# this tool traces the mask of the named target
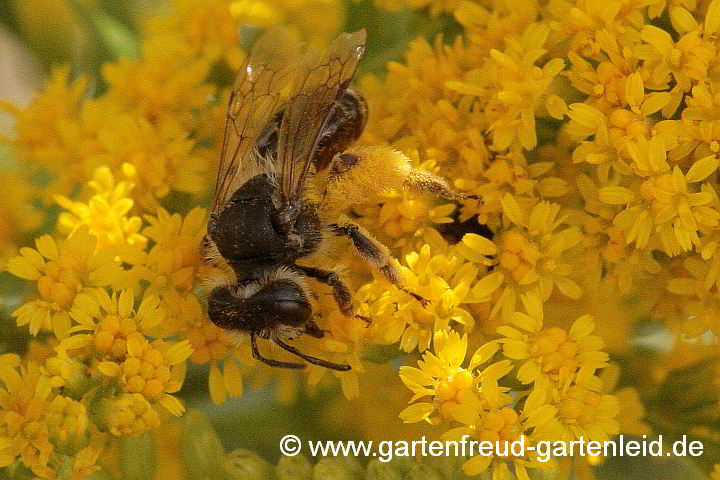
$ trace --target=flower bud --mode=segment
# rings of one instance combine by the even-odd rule
[[[228,480],[270,480],[275,478],[273,467],[264,460],[254,453],[249,451],[240,449],[233,451],[226,455],[223,461],[223,467],[226,473]]]
[[[364,470],[360,463],[356,460],[351,458],[335,458],[327,457],[319,460],[313,471],[312,480],[362,480],[364,477]]]
[[[313,467],[308,458],[301,454],[292,457],[282,456],[279,460],[276,469],[276,474],[278,478],[285,480],[310,480],[311,478]]]
[[[222,445],[207,416],[196,410],[190,410],[183,419],[183,430],[181,438],[181,450],[190,479],[221,478],[224,453]]]

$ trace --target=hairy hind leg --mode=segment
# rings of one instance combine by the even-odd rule
[[[451,200],[463,200],[468,199],[481,200],[482,196],[472,195],[466,195],[457,191],[449,185],[445,179],[430,172],[413,168],[410,172],[404,183],[404,187],[419,192],[428,193]]]
[[[353,223],[347,222],[330,224],[333,233],[339,236],[349,237],[360,257],[377,270],[389,281],[403,291],[407,293],[420,302],[426,307],[430,301],[404,287],[400,275],[386,246],[374,238],[363,228]]]

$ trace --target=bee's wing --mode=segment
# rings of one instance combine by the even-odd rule
[[[364,52],[366,37],[365,29],[350,34],[346,33],[342,34],[333,42],[327,55],[315,55],[306,56],[299,67],[294,88],[285,110],[279,133],[277,156],[278,169],[280,173],[279,183],[282,202],[292,202],[297,200],[301,192],[312,163],[312,157],[320,135],[337,101],[349,86],[359,61]]]
[[[296,69],[300,51],[299,44],[291,40],[286,30],[279,28],[272,28],[264,33],[254,45],[245,64],[239,71],[231,92],[226,118],[225,132],[217,178],[215,200],[213,204],[213,212],[222,207],[230,197],[247,179],[243,173],[253,168],[250,163],[255,161],[249,154],[257,138],[265,129],[277,108],[283,90],[292,79]]]

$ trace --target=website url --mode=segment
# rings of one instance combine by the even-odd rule
[[[448,441],[428,440],[423,436],[420,440],[406,441],[306,441],[307,451],[311,456],[334,457],[373,457],[382,462],[388,462],[397,457],[405,457],[428,456],[433,457],[448,456],[471,457],[477,455],[507,457],[533,457],[540,462],[547,462],[554,457],[581,456],[601,456],[610,457],[627,456],[631,457],[646,456],[686,456],[697,457],[703,455],[704,447],[701,441],[688,439],[686,435],[664,448],[662,435],[649,440],[645,434],[641,439],[627,439],[622,435],[607,441],[586,441],[582,438],[571,442],[554,441],[540,441],[528,446],[525,436],[513,442],[504,441],[496,442],[473,440],[466,435],[459,440]],[[303,448],[303,443],[300,438],[294,435],[285,435],[280,442],[280,450],[283,455],[292,456],[299,454]]]

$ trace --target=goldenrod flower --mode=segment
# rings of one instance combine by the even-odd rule
[[[110,87],[106,95],[86,109],[86,115],[101,136],[111,134],[107,120],[103,121],[99,116],[113,111],[117,114],[126,113],[125,122],[139,122],[144,120],[159,126],[166,124],[175,128],[174,138],[178,140],[176,147],[189,143],[182,137],[198,123],[192,111],[206,106],[211,95],[215,93],[216,88],[206,83],[212,59],[195,56],[194,48],[181,41],[173,32],[158,32],[158,36],[149,38],[143,49],[143,57],[137,60],[121,59],[103,66],[103,77]],[[143,122],[136,126],[147,132],[151,127]],[[129,157],[117,157],[133,163]]]
[[[0,268],[5,268],[7,260],[13,255],[17,254],[18,247],[26,234],[40,227],[43,219],[43,213],[32,205],[33,197],[37,196],[37,191],[29,182],[27,176],[17,171],[2,169],[0,173],[3,179],[3,194],[0,198]]]
[[[526,468],[547,469],[552,468],[552,463],[541,463],[531,454],[521,457],[516,457],[511,453],[510,444],[522,440],[525,445],[533,445],[540,440],[556,437],[554,428],[556,408],[548,404],[545,391],[541,389],[535,389],[526,398],[522,410],[511,406],[507,396],[501,394],[502,390],[498,386],[495,378],[482,382],[481,393],[485,404],[478,402],[472,405],[473,409],[467,411],[460,420],[465,426],[454,428],[443,435],[444,440],[459,440],[466,434],[472,439],[492,442],[494,448],[499,442],[501,450],[492,452],[492,455],[474,455],[463,464],[463,472],[467,475],[476,475],[490,469],[494,478],[509,478],[509,466],[513,466],[519,478],[529,478]],[[551,436],[545,437],[540,435],[540,431]]]
[[[564,68],[564,62],[559,58],[550,60],[541,67],[534,65],[546,52],[543,48],[551,29],[546,25],[536,23],[531,25],[517,38],[512,38],[505,52],[494,49],[490,50],[490,58],[482,70],[483,76],[477,71],[472,72],[472,82],[464,81],[449,81],[447,87],[464,95],[485,96],[487,91],[493,92],[485,109],[489,125],[488,129],[492,134],[493,142],[492,149],[499,151],[505,150],[513,144],[517,144],[527,150],[532,149],[537,145],[535,121],[535,111],[540,105],[540,101],[554,77]]]
[[[33,99],[32,103],[23,110],[4,101],[0,106],[14,115],[16,119],[14,127],[17,136],[10,141],[14,152],[19,157],[37,170],[48,169],[63,185],[59,191],[68,192],[73,183],[86,181],[77,160],[82,157],[80,115],[82,100],[86,93],[88,82],[87,77],[80,77],[70,83],[70,68],[66,66],[53,68],[47,84],[43,91]]]
[[[559,327],[543,328],[543,307],[541,299],[533,294],[523,294],[521,299],[527,313],[515,312],[511,315],[509,325],[504,325],[498,328],[498,333],[506,337],[499,340],[503,345],[503,354],[510,359],[524,361],[517,373],[517,378],[524,384],[535,383],[536,387],[547,387],[552,382],[562,387],[572,381],[577,371],[583,368],[600,368],[607,365],[608,354],[600,351],[604,344],[601,338],[590,334],[594,328],[594,321],[591,316],[585,315],[577,319],[570,328],[569,332]]]
[[[35,241],[37,250],[26,247],[20,248],[20,255],[9,259],[7,267],[9,272],[21,278],[37,282],[37,288],[40,298],[25,304],[13,312],[19,326],[29,325],[30,331],[35,336],[42,329],[52,330],[60,340],[66,336],[71,325],[71,318],[69,313],[78,297],[85,290],[104,283],[97,275],[106,267],[112,267],[113,259],[96,252],[97,238],[90,234],[87,226],[77,230],[64,241],[59,243],[48,235],[41,236]]]
[[[639,196],[633,191],[627,188],[618,186],[608,186],[600,190],[600,197],[605,203],[617,205],[629,205],[626,209],[617,214],[613,222],[619,228],[625,232],[627,244],[636,242],[637,248],[646,248],[652,239],[658,243],[668,255],[674,256],[700,245],[698,231],[704,228],[711,228],[719,225],[720,213],[710,205],[716,199],[707,183],[697,187],[689,185],[700,182],[717,170],[718,160],[712,155],[697,162],[685,175],[678,166],[673,167],[672,173],[664,173],[648,178],[639,185]],[[664,150],[661,145],[661,161],[664,162]],[[638,152],[636,163],[642,158]]]
[[[207,214],[205,209],[197,207],[190,211],[184,218],[178,214],[171,214],[163,209],[158,209],[157,216],[145,216],[148,226],[143,229],[142,233],[155,242],[148,254],[146,262],[150,272],[146,280],[151,282],[148,292],[158,294],[163,298],[171,299],[179,294],[191,291],[194,283],[199,283],[200,275],[209,270],[205,263],[200,245],[205,233]]]
[[[73,437],[77,437],[82,435],[86,432],[89,422],[87,413],[85,407],[82,403],[65,396],[58,395],[53,398],[48,407],[48,416],[47,420],[50,436],[64,442]]]
[[[410,41],[405,53],[372,34],[360,70],[378,72],[389,57],[385,72],[357,79],[356,91],[366,98],[370,112],[358,148],[393,149],[472,197],[447,202],[408,191],[387,191],[349,213],[389,248],[404,281],[397,286],[364,267],[349,249],[324,249],[304,263],[336,272],[345,263],[355,313],[372,318],[370,325],[338,310],[329,286],[309,281],[313,318],[324,336],[299,335],[291,344],[308,354],[353,367],[341,373],[308,364],[305,376],[259,363],[242,334],[216,327],[207,316],[201,285],[221,268],[202,257],[208,212],[199,206],[211,197],[233,71],[242,64],[255,30],[283,24],[293,37],[320,49],[346,24],[375,31],[386,21],[370,25],[354,14],[372,6],[348,4],[346,0],[171,0],[162,16],[132,19],[143,28],[138,58],[108,61],[99,78],[72,77],[68,67],[54,68],[47,85],[26,108],[0,103],[16,120],[15,137],[1,140],[11,146],[5,198],[0,199],[0,264],[43,222],[33,206],[55,201],[66,210],[49,232],[8,260],[7,271],[37,286],[38,297],[8,296],[5,303],[24,302],[12,315],[37,338],[26,355],[0,354],[0,467],[36,477],[81,480],[97,475],[121,476],[130,459],[142,478],[277,476],[335,478],[361,475],[357,461],[324,459],[314,466],[301,456],[273,467],[249,452],[224,453],[207,420],[171,418],[184,412],[183,386],[187,361],[209,365],[208,396],[215,404],[243,394],[245,389],[273,388],[276,401],[290,403],[305,381],[307,395],[342,390],[345,408],[344,420],[373,416],[364,432],[375,441],[432,434],[447,440],[542,441],[606,440],[618,433],[647,434],[650,418],[658,433],[717,440],[716,362],[720,312],[720,55],[720,0],[558,1],[375,0],[384,9],[425,9],[387,18],[419,20],[417,32],[444,31],[449,37],[407,39],[407,28],[396,28],[398,48]],[[553,461],[496,452],[438,465],[431,461],[370,463],[366,475],[457,478],[460,472],[502,480],[548,475],[587,474],[588,462]],[[260,338],[260,348],[267,356],[290,361],[291,354]],[[623,388],[615,391],[620,375],[609,356],[623,358]],[[325,423],[338,423],[338,409],[330,402],[330,415],[317,416]],[[392,369],[417,351],[418,365]],[[344,210],[347,194],[326,210]],[[142,439],[114,439],[151,432]]]
[[[698,337],[708,330],[715,332],[720,331],[718,321],[720,310],[720,296],[717,290],[717,261],[710,263],[696,256],[686,257],[682,262],[682,269],[678,269],[677,274],[667,280],[666,290],[679,297],[673,298],[672,304],[675,308],[663,315],[669,326],[677,328],[688,337]],[[689,276],[683,273],[687,272]]]
[[[227,330],[221,328],[207,320],[192,324],[186,333],[186,336],[193,348],[192,361],[199,364],[220,360],[226,357],[232,344],[232,340]]]
[[[109,295],[105,289],[95,289],[81,296],[75,307],[71,310],[70,316],[79,324],[71,328],[70,333],[83,332],[78,335],[72,335],[61,341],[60,348],[69,349],[91,348],[94,355],[99,361],[124,358],[128,354],[127,344],[132,339],[144,340],[144,335],[153,331],[165,318],[165,313],[160,304],[160,300],[157,296],[149,295],[144,298],[136,310],[134,308],[135,299],[133,290],[126,290]]]
[[[494,242],[497,246],[497,260],[504,279],[504,288],[498,290],[499,297],[494,306],[492,316],[501,311],[503,320],[507,322],[516,307],[517,297],[524,292],[532,292],[543,301],[547,301],[556,287],[564,296],[575,300],[580,298],[584,292],[573,278],[577,273],[572,266],[570,251],[579,245],[582,239],[582,233],[578,227],[572,225],[557,232],[559,227],[567,222],[567,217],[558,215],[561,209],[559,204],[547,202],[539,202],[531,208],[523,208],[514,196],[507,194],[501,200],[504,213],[513,225],[495,238]]]
[[[96,192],[86,203],[71,200],[64,196],[55,196],[55,201],[69,212],[61,213],[58,219],[59,227],[70,234],[82,225],[88,225],[90,233],[98,237],[98,244],[97,248],[101,249],[109,246],[125,244],[136,244],[144,248],[148,239],[139,234],[142,223],[141,217],[127,215],[133,207],[134,201],[128,196],[134,187],[132,182],[124,181],[116,182],[109,168],[105,166],[96,169],[93,175],[93,179],[87,183]]]
[[[673,16],[674,24],[682,36],[675,43],[669,32],[652,25],[644,25],[640,33],[641,38],[646,44],[636,46],[635,53],[644,63],[643,67],[647,70],[648,77],[654,81],[652,88],[665,90],[669,88],[672,79],[675,83],[674,89],[688,93],[693,83],[703,82],[707,76],[708,69],[716,54],[716,48],[714,42],[707,39],[707,32],[702,35],[698,24],[693,19],[689,22],[683,22],[688,16],[682,14],[676,10]]]
[[[91,474],[101,469],[97,462],[99,457],[103,451],[106,434],[101,434],[97,432],[93,432],[89,445],[78,452],[75,456],[72,467],[72,475],[73,480],[84,480],[90,477]]]
[[[48,397],[50,389],[41,387],[41,374],[39,365],[31,362],[21,366],[18,371],[15,366],[0,365],[0,379],[4,385],[0,390],[0,467],[9,466],[21,455],[23,463],[39,476],[50,476],[54,472],[47,464],[55,448],[49,441],[49,429],[47,421],[49,410]]]
[[[420,368],[402,366],[399,373],[403,383],[415,393],[410,403],[430,395],[433,399],[431,403],[425,402],[414,403],[400,413],[400,418],[407,423],[425,420],[432,424],[437,424],[443,421],[459,421],[467,416],[467,410],[475,408],[481,401],[478,397],[478,387],[481,383],[491,380],[496,381],[511,371],[510,361],[505,360],[491,364],[476,374],[475,370],[490,359],[498,349],[498,344],[494,342],[487,343],[475,352],[468,367],[461,367],[465,360],[467,349],[467,335],[460,336],[456,331],[437,330],[434,335],[433,344],[434,353],[426,352],[418,363]],[[509,402],[510,397],[504,397]]]
[[[551,388],[550,404],[557,406],[557,424],[552,426],[552,433],[545,433],[545,427],[540,428],[541,433],[564,441],[577,440],[581,438],[585,441],[607,441],[610,437],[619,433],[619,424],[615,418],[619,412],[619,402],[615,396],[602,393],[596,390],[603,385],[597,377],[592,376],[593,369],[584,369],[573,385],[559,388]],[[562,433],[557,430],[562,429]]]
[[[378,321],[374,335],[381,343],[393,343],[400,340],[400,348],[408,352],[417,348],[421,353],[428,348],[434,331],[444,330],[452,323],[461,324],[468,332],[473,328],[474,318],[463,305],[486,301],[502,281],[502,277],[494,274],[477,282],[479,272],[486,269],[489,262],[487,258],[474,252],[468,253],[452,249],[436,254],[428,243],[417,252],[412,252],[406,256],[407,267],[401,266],[407,290],[432,301],[425,306],[406,292],[379,279],[357,292],[359,300],[369,305],[367,313]],[[492,243],[477,235],[467,237],[467,242],[476,246],[483,244],[484,254],[493,254],[486,249]],[[474,264],[470,261],[463,261],[463,257],[470,257],[479,264]]]
[[[45,359],[44,365],[41,369],[43,374],[48,380],[51,388],[56,389],[60,389],[72,396],[79,396],[86,392],[89,385],[88,370],[88,366],[83,362],[84,358],[79,358],[69,356],[66,350],[61,347],[56,347],[53,352],[55,355]]]
[[[146,399],[140,393],[125,393],[113,400],[110,409],[108,422],[110,432],[115,435],[122,436],[137,436],[142,434],[149,430],[154,429],[160,426],[160,420],[157,413]]]
[[[151,343],[146,340],[134,337],[127,342],[128,356],[122,363],[105,361],[98,364],[98,370],[109,377],[119,377],[123,391],[140,394],[146,399],[153,402],[157,401],[175,415],[179,415],[185,410],[181,402],[170,394],[176,392],[181,388],[185,373],[185,362],[192,353],[192,349],[187,341],[172,343],[157,341]]]

